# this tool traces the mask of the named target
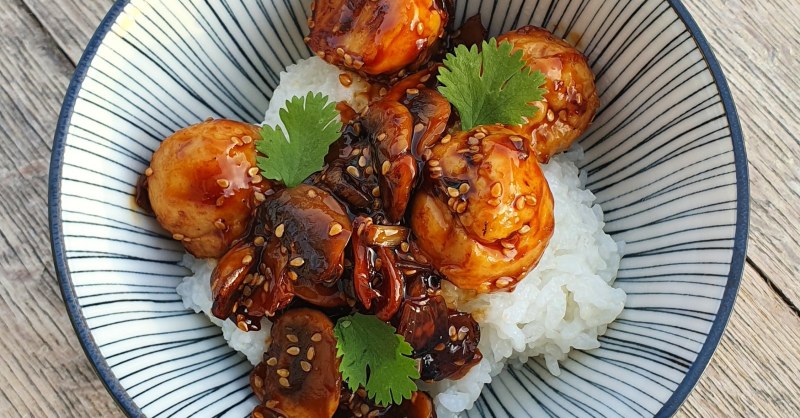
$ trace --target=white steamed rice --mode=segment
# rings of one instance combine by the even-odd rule
[[[603,214],[592,193],[584,189],[584,183],[575,164],[582,156],[579,150],[554,157],[543,169],[552,191],[555,203],[555,232],[539,264],[512,292],[472,296],[445,282],[443,292],[451,308],[472,313],[481,327],[480,349],[484,357],[463,379],[420,385],[433,395],[439,418],[451,418],[472,407],[483,387],[508,364],[521,364],[533,357],[543,357],[549,371],[555,375],[559,374],[558,362],[565,359],[572,348],[584,350],[599,347],[598,338],[623,310],[626,294],[612,285],[621,260],[622,246],[603,231]],[[344,88],[339,81],[341,70],[314,57],[291,66],[283,73],[265,117],[265,124],[279,124],[278,111],[289,98],[312,92],[322,92],[335,101],[346,101],[357,110],[363,109],[363,93],[368,88],[367,84],[355,75],[351,75],[354,81],[350,88]],[[183,264],[194,272],[176,288],[186,307],[207,314],[213,323],[221,326],[225,338],[233,349],[242,352],[254,366],[261,361],[271,324],[265,318],[261,332],[244,333],[230,321],[220,321],[209,314],[212,305],[209,280],[216,261],[196,260],[187,254]]]

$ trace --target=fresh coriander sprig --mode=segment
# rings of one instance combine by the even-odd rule
[[[263,156],[257,157],[257,164],[265,178],[281,181],[288,187],[294,187],[300,184],[310,175],[322,169],[324,165],[324,159],[330,147],[341,135],[342,125],[334,103],[330,102],[327,95],[309,93],[304,97],[294,97],[286,102],[285,106],[280,111],[280,117],[286,131],[280,126],[263,126],[260,132],[262,139],[256,142],[256,148]]]
[[[533,117],[539,109],[532,103],[541,100],[547,91],[541,87],[545,84],[545,76],[540,70],[532,71],[523,60],[523,52],[519,50],[512,53],[513,45],[506,41],[499,43],[494,37],[488,41],[484,41],[480,51],[475,44],[469,49],[463,45],[458,46],[453,53],[446,55],[438,79],[441,84],[439,91],[457,109],[460,116],[463,130],[467,131],[477,126],[495,124],[518,125],[523,123],[523,117]]]
[[[374,316],[360,314],[356,314],[339,319],[334,329],[334,334],[337,339],[337,356],[342,358],[339,369],[345,382],[353,392],[363,386],[368,396],[380,405],[400,404],[405,399],[410,399],[417,387],[414,380],[420,377],[415,360],[409,357],[412,353],[412,348],[401,336],[396,334],[394,328]]]

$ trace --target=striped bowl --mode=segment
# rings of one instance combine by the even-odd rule
[[[629,294],[622,316],[610,326],[598,349],[573,353],[555,378],[537,360],[498,376],[469,413],[468,417],[581,416],[633,417],[671,416],[696,383],[718,343],[732,309],[743,268],[748,222],[748,186],[744,145],[731,96],[722,73],[698,27],[678,0],[607,1],[603,0],[457,0],[457,21],[480,12],[494,35],[527,24],[547,27],[584,50],[596,73],[603,106],[582,144],[586,152],[581,165],[606,215],[608,232],[628,245],[616,283]],[[218,328],[183,306],[174,289],[187,270],[177,265],[184,252],[153,220],[133,203],[134,185],[161,140],[176,130],[211,116],[259,122],[282,68],[311,54],[302,41],[309,0],[118,0],[88,46],[68,90],[56,134],[50,174],[49,205],[53,251],[67,310],[87,355],[120,407],[130,416],[246,416],[256,402],[248,386],[249,362],[226,346]]]

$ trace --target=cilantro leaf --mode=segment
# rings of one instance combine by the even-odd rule
[[[286,102],[285,107],[280,110],[280,118],[285,128],[278,126],[263,126],[260,132],[262,139],[256,142],[256,148],[263,156],[257,157],[257,164],[265,178],[281,181],[288,187],[294,187],[300,184],[310,175],[322,169],[330,145],[341,136],[342,125],[334,103],[329,102],[329,98],[321,94],[308,93],[307,97],[294,97]]]
[[[443,85],[438,90],[458,110],[462,123],[462,129],[467,131],[477,126],[495,124],[518,125],[523,123],[523,117],[532,117],[539,109],[531,103],[542,100],[547,90],[542,88],[545,82],[545,76],[540,70],[532,71],[523,60],[523,51],[512,52],[514,46],[506,40],[498,45],[493,37],[490,41],[484,41],[481,50],[474,44],[470,49],[463,45],[458,46],[453,53],[447,54],[437,80]]]
[[[412,348],[401,336],[396,334],[394,328],[374,316],[357,314],[339,319],[334,329],[334,333],[337,339],[337,357],[343,357],[339,368],[343,379],[352,391],[356,391],[360,386],[364,387],[369,397],[381,405],[399,404],[405,399],[409,399],[417,388],[414,380],[420,377],[415,360],[409,357],[412,353]]]

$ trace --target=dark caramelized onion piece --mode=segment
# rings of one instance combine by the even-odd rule
[[[295,281],[301,286],[300,292],[304,298],[314,301],[325,293],[323,288],[317,286],[333,286],[343,272],[344,253],[352,232],[352,226],[344,208],[327,192],[313,186],[302,185],[284,190],[272,196],[258,208],[250,226],[249,234],[223,257],[211,276],[213,304],[212,313],[222,319],[230,317],[242,330],[256,330],[260,328],[260,317],[271,316],[288,305],[295,293]]]
[[[263,413],[271,411],[286,418],[299,417],[331,417],[337,409],[342,388],[341,376],[338,370],[340,361],[336,354],[336,340],[333,333],[333,323],[324,313],[310,309],[293,309],[280,316],[273,326],[271,336],[272,340],[263,360],[252,373],[250,379],[251,387],[257,398],[263,407],[254,411]]]
[[[483,358],[478,347],[480,336],[479,326],[471,314],[450,310],[448,314],[448,325],[446,341],[443,345],[438,345],[431,351],[421,356],[422,362],[421,379],[426,380],[459,379],[465,376],[468,371]]]

